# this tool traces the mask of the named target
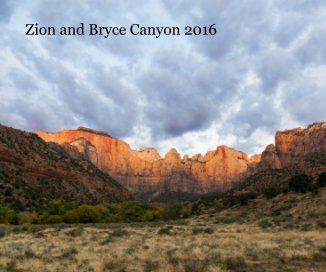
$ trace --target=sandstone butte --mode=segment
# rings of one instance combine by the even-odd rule
[[[36,131],[37,135],[47,142],[54,142],[70,148],[70,153],[80,154],[91,161],[99,168],[113,177],[132,192],[159,192],[163,193],[180,192],[195,194],[203,194],[215,191],[227,190],[242,179],[257,172],[272,169],[278,169],[301,163],[306,159],[321,155],[326,156],[326,123],[314,123],[305,129],[301,128],[276,132],[275,144],[268,145],[262,155],[256,155],[249,157],[244,153],[225,146],[220,146],[214,151],[207,152],[205,156],[196,155],[191,158],[185,155],[182,159],[176,149],[172,149],[162,158],[154,148],[146,148],[138,151],[132,150],[128,144],[111,136],[105,132],[97,131],[81,127],[76,130],[66,130],[55,133],[49,133],[42,131]]]

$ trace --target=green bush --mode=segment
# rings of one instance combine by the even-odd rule
[[[78,254],[78,250],[74,247],[69,247],[71,248],[68,248],[65,250],[64,251],[60,257],[63,258],[73,259],[75,256],[76,255]]]
[[[111,222],[133,222],[152,221],[160,218],[163,211],[163,208],[153,207],[145,204],[138,201],[129,201],[116,204],[112,204],[107,206],[108,210],[110,214],[110,218],[105,220],[109,220]]]
[[[192,234],[200,234],[204,233],[208,234],[212,234],[214,231],[213,229],[209,227],[207,228],[194,227],[192,230]]]
[[[63,220],[62,216],[58,215],[49,215],[49,217],[47,219],[47,223],[50,224],[58,224],[63,222]]]
[[[162,219],[165,220],[171,220],[185,218],[189,217],[191,213],[190,209],[189,209],[185,207],[180,204],[172,204],[174,205],[170,205],[164,208],[164,210],[162,214]]]
[[[67,211],[63,216],[63,222],[70,224],[79,223],[79,216],[76,210],[69,210],[71,211]]]
[[[155,262],[151,260],[147,260],[144,265],[144,270],[142,271],[147,272],[157,271],[159,267],[159,263],[157,262]]]
[[[38,211],[38,213],[32,212],[21,212],[20,214],[16,214],[12,209],[0,205],[0,223],[23,224],[53,224],[66,223],[70,224],[81,223],[93,223],[130,222],[146,222],[164,219],[165,220],[170,220],[190,217],[191,213],[190,209],[179,204],[162,207],[148,205],[138,201],[130,201],[113,204],[101,205],[83,205],[73,208],[67,204],[63,204],[62,200],[53,200],[47,205],[43,205],[48,208],[45,210]]]
[[[173,233],[171,232],[173,228],[173,226],[166,226],[164,227],[160,229],[159,228],[158,234],[161,235],[169,235]]]
[[[95,206],[98,211],[99,211],[101,215],[100,220],[100,222],[106,223],[113,222],[113,217],[110,211],[107,206],[103,205],[100,204]]]
[[[41,213],[38,215],[37,223],[42,224],[46,224],[48,223],[49,213],[46,211]]]
[[[225,263],[225,268],[231,271],[242,272],[246,272],[247,270],[247,264],[242,256],[238,256],[236,257],[230,257],[226,259],[225,258],[224,265]]]
[[[62,221],[66,223],[94,223],[107,222],[111,222],[111,216],[109,210],[103,205],[98,205],[94,206],[88,205],[82,205],[77,208],[78,209],[73,209],[66,212],[62,217]]]
[[[314,185],[311,177],[310,177],[306,174],[301,174],[292,177],[289,183],[289,189],[292,191],[302,193],[304,193],[315,190],[314,189]]]
[[[65,207],[62,201],[60,200],[55,199],[55,200],[50,201],[48,209],[48,211],[50,215],[63,215],[65,212]]]
[[[9,224],[13,223],[14,219],[16,218],[16,213],[11,209],[5,206],[1,205],[0,206],[0,224]]]
[[[79,223],[97,223],[99,222],[101,217],[100,210],[93,206],[85,205],[81,205],[83,206],[79,206],[76,211],[79,219]]]
[[[70,230],[65,233],[66,236],[77,237],[82,235],[84,231],[85,230],[81,227],[77,227],[79,228],[75,228]]]
[[[264,196],[268,199],[274,198],[275,197],[283,192],[283,188],[279,185],[270,185],[270,186],[266,188],[264,192]]]
[[[124,222],[129,222],[142,221],[142,218],[143,220],[145,214],[149,207],[146,205],[138,201],[127,201],[120,204],[119,205],[119,210],[121,218]]]
[[[264,219],[258,222],[258,226],[263,229],[266,229],[274,226],[273,225],[268,219]]]

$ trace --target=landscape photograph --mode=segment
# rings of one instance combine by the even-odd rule
[[[326,3],[320,0],[214,1],[118,1],[108,0],[62,1],[18,1],[0,0],[0,271],[9,272],[80,272],[128,271],[207,272],[322,272],[326,271]]]

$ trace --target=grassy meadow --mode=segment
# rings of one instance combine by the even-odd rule
[[[228,224],[218,224],[213,215],[203,215],[199,217],[166,223],[93,224],[85,225],[68,225],[62,224],[53,226],[35,225],[11,226],[2,226],[0,232],[0,271],[148,271],[186,271],[190,272],[205,271],[325,271],[326,263],[326,232],[322,230],[303,230],[267,228],[254,224],[240,224],[236,222]]]
[[[56,218],[64,220],[67,214],[73,213],[80,222],[85,219],[89,220],[100,214],[106,214],[106,220],[123,220],[119,222],[105,223],[69,224],[64,222],[55,224],[43,224],[42,220],[54,221],[50,214],[39,213],[34,223],[25,223],[20,216],[17,224],[0,224],[0,271],[36,271],[62,272],[69,271],[94,271],[98,272],[109,271],[165,271],[178,272],[225,271],[248,272],[279,271],[326,272],[326,188],[321,188],[317,191],[301,193],[294,192],[278,193],[267,197],[263,195],[247,198],[240,197],[233,206],[222,206],[224,202],[235,197],[202,199],[193,205],[191,217],[172,220],[173,217],[185,217],[184,208],[173,206],[164,209],[151,207],[133,202],[120,204],[114,208],[98,206],[62,211],[63,216]],[[160,210],[162,219],[147,221]],[[126,222],[131,215],[140,222]],[[53,209],[60,214],[60,201]],[[3,209],[10,219],[11,212],[7,209]],[[100,207],[105,213],[98,213]]]

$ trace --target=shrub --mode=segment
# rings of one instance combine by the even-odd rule
[[[64,215],[63,218],[63,222],[70,224],[79,223],[79,215],[76,210],[69,210],[71,211],[67,211]]]
[[[314,190],[314,186],[311,177],[310,177],[306,174],[301,174],[292,177],[289,183],[289,189],[292,191],[301,193],[305,193]]]
[[[62,258],[66,258],[73,259],[75,255],[76,255],[78,254],[78,250],[74,247],[69,247],[71,248],[67,248],[66,251],[65,249],[62,255],[61,256]]]
[[[96,204],[95,209],[100,215],[100,217],[99,222],[106,223],[113,222],[113,218],[111,213],[108,208],[104,205],[97,205]]]
[[[311,224],[303,224],[301,228],[302,231],[308,231],[312,229],[312,228]]]
[[[225,268],[229,270],[239,272],[243,272],[247,271],[247,265],[244,258],[240,256],[236,257],[230,257],[226,259],[225,258],[224,265],[225,263]]]
[[[320,252],[326,253],[326,245],[324,246],[319,247]]]
[[[152,221],[154,220],[154,216],[152,212],[150,211],[146,211],[144,215],[143,216],[141,221],[146,221],[144,222]]]
[[[6,233],[5,229],[1,228],[0,229],[0,238],[5,237]]]
[[[11,209],[5,206],[0,205],[0,224],[8,224],[13,223],[14,218],[15,220],[16,215],[14,211],[14,210]]]
[[[78,227],[80,228],[75,228],[70,230],[65,233],[67,236],[76,237],[81,236],[83,234],[84,230],[82,227]]]
[[[214,229],[209,227],[210,228],[206,228],[204,231],[204,233],[211,234],[214,232]]]
[[[159,263],[158,262],[154,262],[150,260],[147,260],[144,265],[144,272],[149,272],[158,270],[159,266]]]
[[[159,236],[160,235],[170,235],[171,233],[171,231],[173,227],[171,226],[167,226],[162,228],[158,231]]]
[[[19,215],[19,224],[26,224],[24,223],[30,224],[34,224],[38,222],[38,217],[36,213],[28,213],[24,212]]]
[[[260,228],[265,229],[273,226],[273,225],[269,220],[265,219],[258,222],[259,227],[262,227]]]
[[[42,213],[38,215],[38,220],[37,222],[41,224],[45,224],[49,222],[48,221],[49,216],[48,212],[42,212]]]
[[[52,200],[49,204],[49,214],[52,215],[63,215],[65,211],[65,209],[64,205],[61,200],[54,199],[56,200]]]
[[[317,186],[321,188],[322,187],[326,187],[326,172],[324,172],[320,174],[318,179],[317,182]]]
[[[176,219],[185,218],[189,217],[191,213],[190,209],[188,209],[180,204],[173,204],[175,205],[170,205],[166,207],[165,207],[164,211],[162,215],[162,219],[165,220],[171,220]]]
[[[237,201],[242,205],[246,204],[249,200],[254,199],[257,197],[257,194],[253,192],[249,192],[249,193],[242,194],[238,196],[238,200]]]
[[[58,215],[50,215],[47,219],[47,223],[50,224],[55,224],[62,223],[63,221],[63,220],[62,216]]]
[[[6,268],[7,271],[12,271],[12,272],[16,271],[20,271],[17,269],[17,264],[16,260],[12,259],[7,263]]]
[[[200,234],[202,233],[211,234],[215,231],[211,228],[200,228],[196,227],[192,229],[192,233],[195,234]]]
[[[152,215],[154,221],[155,220],[161,219],[164,211],[164,208],[160,207],[153,207],[150,211]]]
[[[79,223],[95,223],[99,222],[101,216],[100,211],[100,210],[93,206],[85,205],[81,205],[83,206],[79,206],[76,211],[79,219]]]
[[[129,235],[129,232],[127,230],[121,229],[117,229],[119,230],[115,230],[111,233],[111,237],[121,237]]]
[[[180,212],[180,218],[186,218],[190,217],[191,213],[191,210],[185,207],[183,207]]]
[[[192,229],[192,233],[195,234],[199,234],[204,232],[203,229],[204,228],[200,228],[196,227]]]
[[[283,192],[283,188],[281,186],[277,185],[272,185],[268,187],[267,187],[264,192],[264,196],[268,199],[274,198],[276,196],[282,193]]]
[[[211,262],[207,257],[203,259],[196,258],[192,258],[181,260],[181,262],[183,265],[183,271],[190,272],[198,272],[209,271],[213,271],[208,269],[211,263]]]
[[[105,205],[82,205],[76,208],[73,208],[67,204],[65,205],[59,200],[53,200],[49,203],[47,210],[42,210],[37,213],[27,212],[21,212],[18,216],[12,209],[0,205],[0,223],[22,224],[26,223],[31,224],[57,224],[62,222],[71,224],[82,223],[95,223],[128,222],[146,222],[163,219],[168,220],[186,218],[191,215],[190,209],[179,204],[164,207],[152,206],[136,201],[129,201],[115,204]]]
[[[289,187],[290,186],[284,186],[282,190],[283,195],[284,194],[288,194],[290,190]]]
[[[318,251],[313,255],[313,259],[316,261],[321,262],[325,262],[326,260],[326,246],[321,246],[320,248],[319,246],[319,251]]]
[[[36,256],[36,255],[31,249],[27,249],[24,254],[26,258],[35,258]]]
[[[150,214],[150,206],[144,204],[138,201],[128,201],[118,204],[109,205],[108,208],[109,210],[112,214],[112,220],[118,222],[136,222],[145,221],[146,219],[151,220],[155,217],[154,216]]]

